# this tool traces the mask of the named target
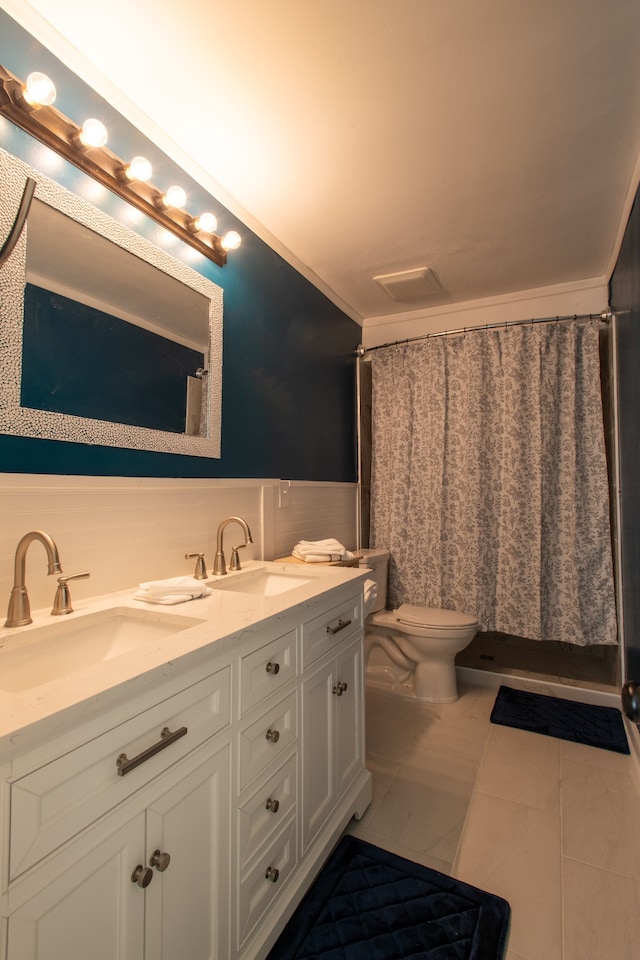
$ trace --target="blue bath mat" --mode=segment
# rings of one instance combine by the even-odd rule
[[[494,723],[521,729],[561,739],[597,747],[622,754],[630,753],[621,713],[616,708],[582,703],[500,686],[490,719]]]
[[[355,837],[344,836],[291,919],[266,960],[502,960],[511,908],[505,900],[378,848]]]

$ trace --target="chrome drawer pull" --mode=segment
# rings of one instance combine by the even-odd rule
[[[266,665],[266,672],[270,674],[277,675],[280,669],[280,665],[276,662],[268,662]]]
[[[265,877],[266,879],[270,880],[274,883],[276,883],[279,877],[279,872],[278,868],[270,867],[266,870]]]
[[[280,803],[278,799],[273,799],[269,798],[266,802],[265,806],[267,810],[273,813],[277,813],[279,809]]]
[[[339,618],[337,626],[330,626],[330,625],[326,627],[326,632],[331,635],[334,635],[350,625],[351,625],[352,621],[351,619],[343,620]]]
[[[119,776],[124,776],[132,770],[164,749],[172,743],[186,735],[188,731],[187,727],[182,727],[172,733],[168,727],[164,727],[160,735],[161,739],[157,742],[130,760],[125,753],[120,754],[116,760],[117,772]]]
[[[279,731],[270,729],[268,729],[266,733],[266,739],[274,744],[278,742],[280,735]]]

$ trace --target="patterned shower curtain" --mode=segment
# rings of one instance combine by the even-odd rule
[[[481,628],[538,640],[563,641],[581,645],[617,643],[607,470],[600,377],[599,324],[541,323],[471,331],[463,335],[439,337],[378,350],[372,358],[373,431],[371,543],[390,550],[389,603],[393,608],[403,602],[458,610],[477,617]]]

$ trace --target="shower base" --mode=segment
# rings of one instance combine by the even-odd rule
[[[602,646],[585,647],[548,641],[537,641],[499,633],[478,633],[471,644],[456,657],[456,665],[505,675],[550,680],[561,683],[610,690],[619,688],[619,650],[617,646]]]

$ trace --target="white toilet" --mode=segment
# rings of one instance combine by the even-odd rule
[[[473,617],[455,611],[404,604],[392,611],[385,609],[387,586],[389,551],[380,549],[363,549],[360,564],[372,570],[371,580],[375,581],[377,594],[365,623],[365,679],[368,686],[385,691],[400,697],[435,703],[453,702],[458,699],[455,665],[455,656],[470,643],[478,629],[478,623]]]

